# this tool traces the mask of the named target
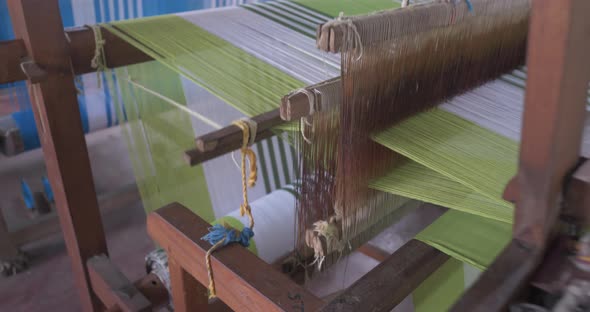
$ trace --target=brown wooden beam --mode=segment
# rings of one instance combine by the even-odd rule
[[[11,238],[10,232],[9,232],[2,212],[0,208],[0,261],[11,260],[18,257],[19,253],[18,244],[17,246]]]
[[[214,252],[211,258],[212,267],[216,281],[217,296],[232,309],[243,311],[313,311],[319,309],[323,302],[292,281],[286,276],[275,270],[269,265],[241,246],[233,244]],[[185,207],[177,203],[173,203],[152,213],[148,217],[148,232],[154,240],[166,250],[169,256],[189,274],[195,278],[203,285],[208,284],[208,277],[205,262],[205,254],[211,246],[200,238],[208,233],[209,224]]]
[[[580,225],[585,226],[590,225],[590,161],[585,161],[575,172],[569,182],[566,194],[566,203],[564,206],[564,214],[572,218]]]
[[[230,125],[221,129],[209,133],[197,138],[196,143],[197,148],[186,151],[184,155],[187,163],[194,166],[222,155],[241,148],[243,141],[243,137],[242,130],[238,127],[234,125]],[[281,119],[279,108],[250,118],[257,123],[257,133],[254,142],[258,142],[273,136],[276,134],[272,128],[286,122]]]
[[[26,49],[22,40],[12,40],[10,41],[0,41],[0,83],[8,83],[21,80],[25,80],[26,78],[20,67],[20,63],[23,58],[27,56]]]
[[[587,57],[590,53],[590,43],[587,39],[590,21],[584,13],[590,11],[590,2],[586,0],[565,0],[556,2],[549,0],[533,1],[527,60],[528,73],[518,175],[519,193],[515,213],[514,237],[528,244],[543,248],[560,212],[560,199],[565,180],[578,163],[582,134],[586,113],[587,90],[590,73]]]
[[[172,287],[172,297],[175,310],[179,312],[200,311],[208,311],[208,299],[207,288],[201,284],[178,264],[175,259],[169,257],[169,265],[170,279]]]
[[[527,57],[528,74],[517,186],[509,186],[505,196],[516,200],[515,221],[512,241],[488,269],[454,306],[452,311],[503,311],[525,286],[538,264],[557,223],[557,218],[561,211],[561,197],[565,180],[578,163],[580,145],[584,123],[588,81],[590,80],[590,67],[585,60],[590,53],[590,43],[587,39],[590,21],[584,14],[590,10],[590,3],[586,0],[565,0],[557,2],[549,0],[532,1],[532,8]]]
[[[400,248],[387,259],[356,282],[328,304],[322,311],[331,312],[339,311],[343,312],[362,311],[387,312],[393,309],[427,278],[449,259],[447,255],[428,245],[416,240],[411,240]]]
[[[97,71],[91,67],[91,61],[94,56],[95,46],[94,34],[91,30],[85,27],[67,29],[67,34],[71,41],[70,45],[72,64],[75,74],[79,75]],[[103,38],[106,43],[104,47],[107,68],[113,68],[146,62],[153,59],[125,41],[103,28],[101,28]]]
[[[69,49],[73,70],[78,75],[97,71],[91,67],[91,61],[94,56],[95,50],[95,41],[93,31],[86,27],[77,27],[75,28],[68,28],[64,30],[70,40],[69,45]],[[17,39],[18,40],[0,41],[0,83],[9,83],[27,79],[27,77],[20,68],[20,63],[28,54],[23,40]],[[104,47],[107,67],[112,68],[144,62],[151,60],[151,58],[136,48],[106,30],[102,29],[103,38],[106,42]]]
[[[141,311],[151,311],[152,307],[150,301],[124,276],[110,260],[107,256],[101,255],[90,258],[87,263],[90,280],[94,293],[100,298],[102,302],[109,311],[115,309],[126,312]]]
[[[49,179],[55,196],[56,205],[73,270],[76,286],[79,292],[83,309],[89,311],[101,309],[102,305],[91,290],[86,264],[87,260],[95,255],[108,254],[105,237],[95,191],[78,105],[75,86],[70,64],[70,49],[65,36],[57,0],[9,0],[8,5],[16,37],[22,39],[30,58],[48,73],[47,77],[44,81],[34,85],[29,82],[28,86],[32,96],[35,119],[43,151]]]

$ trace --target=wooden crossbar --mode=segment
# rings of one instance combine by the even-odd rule
[[[65,37],[69,40],[68,45],[73,73],[77,75],[88,73],[96,71],[91,65],[91,61],[94,56],[95,50],[95,41],[93,32],[90,28],[84,27],[76,27],[63,30],[67,36]],[[0,41],[0,84],[14,82],[23,80],[27,80],[27,76],[23,72],[19,66],[25,57],[30,56],[27,51],[25,42],[21,39],[7,41]],[[125,41],[106,30],[101,28],[103,38],[108,44],[104,45],[106,61],[106,67],[112,68],[144,62],[152,60],[151,58]],[[38,59],[32,58],[33,62]],[[42,66],[47,64],[39,64]]]
[[[426,244],[416,240],[411,240],[347,289],[339,296],[331,301],[327,306],[322,309],[323,312],[345,312],[362,311],[387,312],[393,309],[443,264],[448,260],[449,256]]]
[[[212,254],[211,261],[215,279],[219,281],[216,285],[218,297],[232,309],[243,311],[299,311],[303,308],[307,311],[313,311],[318,309],[323,305],[322,301],[273,268],[243,247],[234,244],[225,247]],[[148,232],[155,241],[167,251],[170,261],[179,266],[202,285],[208,284],[208,276],[205,261],[205,254],[211,246],[200,238],[208,233],[209,224],[181,204],[173,203],[152,213],[148,217]],[[189,276],[183,276],[184,284],[191,283],[185,279]],[[201,291],[205,289],[200,287],[201,295],[207,295]]]

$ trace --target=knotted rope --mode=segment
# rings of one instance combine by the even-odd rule
[[[223,225],[217,224],[210,228],[208,234],[201,238],[207,241],[213,246],[206,252],[206,265],[208,273],[209,283],[208,287],[209,293],[209,298],[216,298],[216,292],[214,278],[210,259],[213,252],[218,249],[231,243],[238,243],[244,247],[248,247],[251,239],[254,235],[253,229],[254,225],[254,221],[248,199],[247,188],[255,185],[257,178],[257,174],[256,155],[250,147],[255,141],[257,126],[256,122],[248,119],[233,121],[233,124],[240,128],[243,134],[243,141],[241,149],[241,168],[242,180],[243,202],[240,206],[240,212],[241,216],[247,215],[249,219],[249,226],[240,231],[233,228],[226,224]],[[250,175],[248,176],[246,170],[246,162],[247,158],[250,164]]]
[[[101,29],[99,25],[91,25],[86,27],[90,28],[93,31],[95,43],[95,48],[94,55],[91,61],[91,68],[96,69],[98,85],[98,88],[101,88],[101,83],[100,74],[105,71],[106,67],[106,58],[104,48],[106,42],[103,38]]]

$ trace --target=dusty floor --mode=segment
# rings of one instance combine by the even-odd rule
[[[102,203],[103,219],[107,235],[110,257],[131,280],[137,279],[144,274],[143,257],[155,247],[146,233],[145,224],[145,215],[140,201],[136,198],[132,203],[105,212],[112,194],[133,185],[133,176],[125,145],[118,128],[113,128],[89,135],[87,139],[95,178],[95,186]],[[0,278],[0,311],[78,311],[80,307],[70,271],[70,264],[60,233],[22,247],[33,258],[29,268],[26,272],[7,278]],[[40,188],[40,178],[44,173],[44,168],[41,151],[34,151],[12,158],[0,158],[0,207],[7,217],[9,227],[14,230],[30,222],[26,216],[19,198],[20,190],[19,181],[21,177],[27,179],[33,188]],[[327,296],[351,284],[379,263],[375,260],[357,252],[342,260],[340,264],[316,276],[306,287],[319,296]],[[409,215],[401,222],[391,227],[374,239],[373,243],[385,251],[392,252],[416,234],[423,225],[430,223],[441,211],[427,211],[418,218],[416,214]],[[403,303],[397,310],[407,310]]]

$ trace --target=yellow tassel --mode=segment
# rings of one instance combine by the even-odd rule
[[[251,120],[237,120],[232,123],[243,131],[243,143],[241,149],[241,168],[242,182],[243,202],[240,206],[240,212],[241,216],[247,215],[249,219],[249,230],[251,235],[253,235],[254,220],[252,215],[251,208],[248,201],[247,187],[254,187],[257,179],[257,162],[256,155],[250,147],[254,142],[256,133],[256,123]],[[209,298],[211,299],[216,297],[216,291],[212,267],[211,266],[211,254],[216,250],[224,246],[227,235],[216,243],[206,252],[206,265],[208,274],[209,282],[208,288],[209,292]],[[246,161],[248,160],[250,165],[249,168],[251,174],[247,175],[246,168]],[[248,240],[252,236],[247,236]],[[206,235],[203,239],[207,239]]]

